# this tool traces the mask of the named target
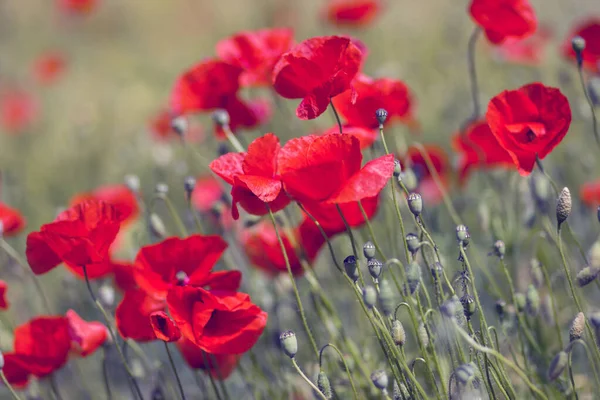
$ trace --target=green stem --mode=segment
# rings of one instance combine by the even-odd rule
[[[324,400],[328,400],[325,396],[317,387],[302,371],[298,365],[294,356],[291,360],[293,365],[296,370],[301,376],[311,387],[320,398]]]
[[[168,346],[168,342],[165,341],[164,344],[166,352],[167,353],[170,364],[176,379],[179,389],[182,400],[185,400],[186,398],[181,381],[177,372],[176,366],[172,357],[170,350]]]
[[[581,339],[577,339],[572,342],[571,341],[567,347],[567,351],[568,351],[570,356],[572,348],[577,344],[581,344],[579,345],[583,346],[593,371],[598,391],[599,389],[600,391],[600,378],[597,371],[595,364],[592,358],[592,354],[589,348],[589,347],[585,341]]]
[[[580,83],[582,87],[583,91],[592,115],[592,126],[595,139],[598,145],[600,146],[600,135],[598,131],[597,118],[595,112],[595,108],[593,103],[590,97],[584,81],[582,65],[578,65],[578,72]]]
[[[356,244],[355,239],[350,226],[347,221],[339,205],[335,204],[337,210],[344,224],[352,246],[353,254],[355,258],[357,263],[359,263],[359,257]],[[364,281],[361,270],[360,265],[358,265],[357,270],[359,275],[359,279],[360,283],[364,286]]]
[[[353,379],[346,361],[339,349],[334,345],[330,343],[328,343],[323,347],[321,348],[319,358],[319,365],[321,368],[322,364],[322,355],[324,351],[327,347],[329,347],[335,350],[339,356],[344,365],[345,370],[352,388],[353,394],[355,399],[358,400],[359,398]]]
[[[367,214],[366,213],[363,206],[362,205],[360,200],[356,203],[358,203],[359,208],[366,223],[369,233],[371,239],[377,251],[384,261],[384,262],[388,260],[387,259],[377,241],[374,231]]]
[[[22,400],[13,388],[11,384],[8,381],[2,369],[0,369],[0,377],[5,386],[8,388],[12,396],[13,400]]]
[[[110,385],[109,377],[108,376],[107,350],[105,347],[103,350],[103,354],[102,367],[103,377],[106,394],[108,400],[112,400],[112,393]]]
[[[170,199],[166,195],[162,194],[157,194],[151,199],[150,209],[150,213],[152,213],[154,209],[155,201],[162,200],[166,205],[170,215],[177,227],[182,237],[186,237],[188,234],[187,230]]]

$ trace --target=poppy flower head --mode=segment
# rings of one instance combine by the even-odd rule
[[[2,280],[0,280],[0,310],[7,310],[9,306],[9,303],[6,297],[8,286],[6,282]]]
[[[499,44],[503,42],[508,38],[524,38],[534,33],[537,27],[537,18],[534,10],[528,0],[472,0],[470,7],[470,13],[475,22],[484,30],[486,36],[491,43],[495,44]]]
[[[14,89],[0,94],[0,124],[7,133],[13,134],[17,134],[21,133],[33,123],[37,117],[38,111],[38,104],[35,98],[29,93],[23,90]]]
[[[171,318],[163,311],[159,311],[151,314],[150,317],[150,322],[157,339],[167,342],[178,341],[181,337],[181,332],[179,328]]]
[[[272,29],[263,29],[255,31],[246,31],[240,32],[232,36],[217,43],[216,48],[217,55],[223,60],[228,63],[239,67],[243,69],[240,79],[241,85],[245,87],[254,86],[262,86],[271,85],[271,76],[274,66],[284,52],[289,50],[293,43],[293,30],[285,28],[276,28]]]
[[[77,194],[70,201],[70,205],[73,206],[88,200],[93,200],[102,201],[112,205],[122,220],[124,225],[136,219],[139,214],[139,208],[136,196],[125,184],[117,184],[115,185],[107,185],[99,187],[93,191]]]
[[[442,191],[435,181],[429,169],[425,158],[418,149],[414,147],[410,147],[407,152],[406,156],[409,161],[410,167],[418,178],[418,186],[416,191],[422,196],[425,201],[432,205],[437,204],[443,200]],[[442,148],[434,145],[424,145],[425,151],[429,157],[434,168],[439,176],[443,186],[447,186],[448,178],[450,167],[446,153]]]
[[[382,5],[380,0],[330,0],[325,9],[325,15],[328,21],[333,24],[338,26],[359,27],[363,27],[368,25],[381,13]]]
[[[235,369],[238,363],[240,356],[235,354],[211,354],[207,353],[191,341],[183,337],[177,342],[177,346],[183,358],[191,369],[200,369],[217,379],[227,379]]]
[[[151,341],[156,340],[156,335],[151,322],[150,317],[154,312],[165,311],[165,304],[164,299],[158,299],[140,289],[133,289],[135,290],[126,291],[121,301],[116,309],[115,315],[116,325],[120,335],[124,338],[129,338],[141,342]]]
[[[518,168],[521,175],[528,175],[534,168],[536,157],[542,159],[558,145],[567,133],[571,120],[571,110],[567,98],[556,88],[547,87],[540,83],[532,83],[515,90],[505,91],[493,98],[489,103],[486,118],[492,132],[500,144],[509,154]]]
[[[19,233],[24,229],[25,225],[25,220],[19,211],[6,205],[6,204],[0,202],[0,231],[2,236],[13,236]]]
[[[453,146],[460,154],[460,158],[458,167],[459,171],[459,180],[464,184],[469,173],[474,168],[487,168],[497,166],[512,167],[514,164],[511,157],[502,147],[492,133],[486,121],[482,120],[471,123],[466,129],[464,133],[460,132],[453,135]]]
[[[579,36],[583,38],[586,44],[584,49],[582,52],[583,66],[592,72],[600,73],[600,19],[595,18],[585,21],[575,27],[562,45],[562,53],[567,58],[575,61],[577,58],[571,42],[574,37]]]
[[[249,350],[256,342],[265,328],[268,314],[251,302],[247,294],[228,291],[207,291],[203,289],[189,286],[182,287],[176,287],[169,291],[167,302],[171,315],[181,330],[182,335],[205,351],[214,354],[242,354]]]
[[[66,314],[66,318],[68,322],[69,329],[72,345],[72,350],[81,357],[85,357],[93,353],[103,344],[104,344],[108,336],[108,332],[106,326],[99,322],[88,322],[84,320],[73,310],[68,310]]]
[[[66,62],[64,56],[59,52],[49,52],[41,55],[35,62],[33,66],[33,75],[38,84],[43,85],[49,85],[55,83],[64,73],[66,66]]]
[[[282,97],[291,99],[300,98],[303,99],[295,112],[299,119],[314,119],[323,113],[328,107],[330,99],[351,88],[351,81],[359,71],[362,58],[362,51],[348,37],[332,36],[311,38],[302,42],[283,55],[274,67],[273,76],[273,84],[275,89]]]

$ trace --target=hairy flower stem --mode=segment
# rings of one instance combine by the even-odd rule
[[[303,326],[309,339],[312,348],[316,357],[318,357],[319,353],[317,345],[310,329],[308,323],[294,276],[292,272],[289,259],[274,216],[272,211],[268,203],[264,203],[268,210],[271,221],[282,253],[295,296]]]
[[[179,389],[181,397],[182,400],[186,400],[186,398],[180,378],[177,372],[176,366],[172,357],[170,350],[168,346],[168,342],[165,341],[164,344],[167,355],[172,369],[176,379]]]
[[[586,87],[584,79],[583,72],[582,63],[578,63],[578,74],[580,83],[586,99],[591,112],[592,118],[592,126],[595,139],[597,144],[600,146],[600,136],[598,128],[597,119],[595,112],[595,108],[591,98]]]
[[[299,374],[311,387],[314,391],[318,397],[324,400],[328,400],[325,396],[317,387],[302,371],[298,365],[296,360],[295,357],[292,357],[291,360],[294,367]]]
[[[350,382],[355,400],[359,400],[359,396],[356,389],[353,378],[346,361],[341,352],[335,345],[329,343],[321,348],[319,356],[319,366],[322,367],[322,358],[324,350],[329,347],[336,351],[340,358],[344,366],[349,382]]]
[[[468,54],[467,52],[469,77],[471,88],[471,93],[473,104],[473,113],[472,120],[476,120],[480,115],[480,109],[479,92],[477,75],[475,57],[476,44],[481,34],[481,29],[478,25],[474,30],[469,39],[468,46]]]
[[[5,386],[7,387],[12,396],[13,400],[22,400],[21,398],[16,392],[12,386],[7,379],[2,369],[0,369],[0,377]]]
[[[100,311],[104,318],[107,325],[107,329],[116,348],[122,364],[125,369],[138,397],[143,399],[138,383],[129,366],[122,350],[118,343],[117,338],[114,332],[112,321],[107,312],[101,303],[96,297],[90,283],[87,271],[87,266],[83,265],[82,267],[87,288],[90,295],[97,309]]]

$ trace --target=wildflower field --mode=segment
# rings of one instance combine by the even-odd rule
[[[4,0],[0,8],[0,399],[214,399],[218,400],[305,399],[600,399],[600,15],[598,0],[162,0],[51,0],[43,2]]]

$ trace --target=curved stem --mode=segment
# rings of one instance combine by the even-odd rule
[[[107,399],[107,400],[111,400],[112,398],[112,394],[108,373],[107,352],[107,348],[104,348],[103,351],[102,370],[103,374],[103,378]]]
[[[579,398],[577,392],[574,378],[573,374],[572,361],[572,354],[573,353],[569,352],[568,357],[568,363],[567,367],[569,372],[569,377],[572,387],[573,392],[576,400],[580,399]]]
[[[581,339],[577,339],[572,342],[567,346],[567,350],[570,356],[572,348],[577,344],[579,344],[584,347],[584,349],[588,358],[588,360],[592,368],[598,390],[600,390],[600,378],[599,378],[597,370],[592,358],[592,354],[589,348],[589,347],[585,341]]]
[[[342,123],[338,113],[333,103],[331,97],[330,100],[330,106],[333,112],[337,123],[339,128],[339,134],[342,134],[343,132],[342,127]]]
[[[11,384],[8,381],[2,369],[0,369],[0,377],[5,386],[8,388],[12,396],[13,400],[22,400],[20,397],[13,388]]]
[[[468,46],[468,66],[469,76],[471,88],[471,93],[473,104],[473,120],[477,119],[480,115],[480,111],[479,92],[476,68],[475,57],[475,47],[479,37],[481,33],[481,29],[478,25],[474,30],[469,39]]]
[[[336,351],[342,361],[352,388],[353,394],[355,399],[358,400],[359,398],[353,379],[346,361],[339,349],[334,345],[330,343],[327,344],[321,348],[319,356],[319,365],[321,368],[322,364],[322,355],[324,351],[327,347],[330,347]]]
[[[168,342],[164,342],[165,347],[171,367],[176,378],[182,400],[186,399],[181,381],[177,372],[176,366],[172,357],[170,350],[168,346]]]
[[[580,82],[586,99],[592,115],[592,124],[594,136],[597,144],[600,146],[600,135],[598,131],[597,118],[595,112],[595,108],[593,103],[590,97],[584,81],[582,66],[580,63],[578,66],[578,73]]]
[[[317,387],[302,371],[298,365],[296,361],[294,356],[294,358],[291,358],[293,365],[296,370],[301,376],[312,388],[320,398],[324,400],[328,400],[325,396]]]

